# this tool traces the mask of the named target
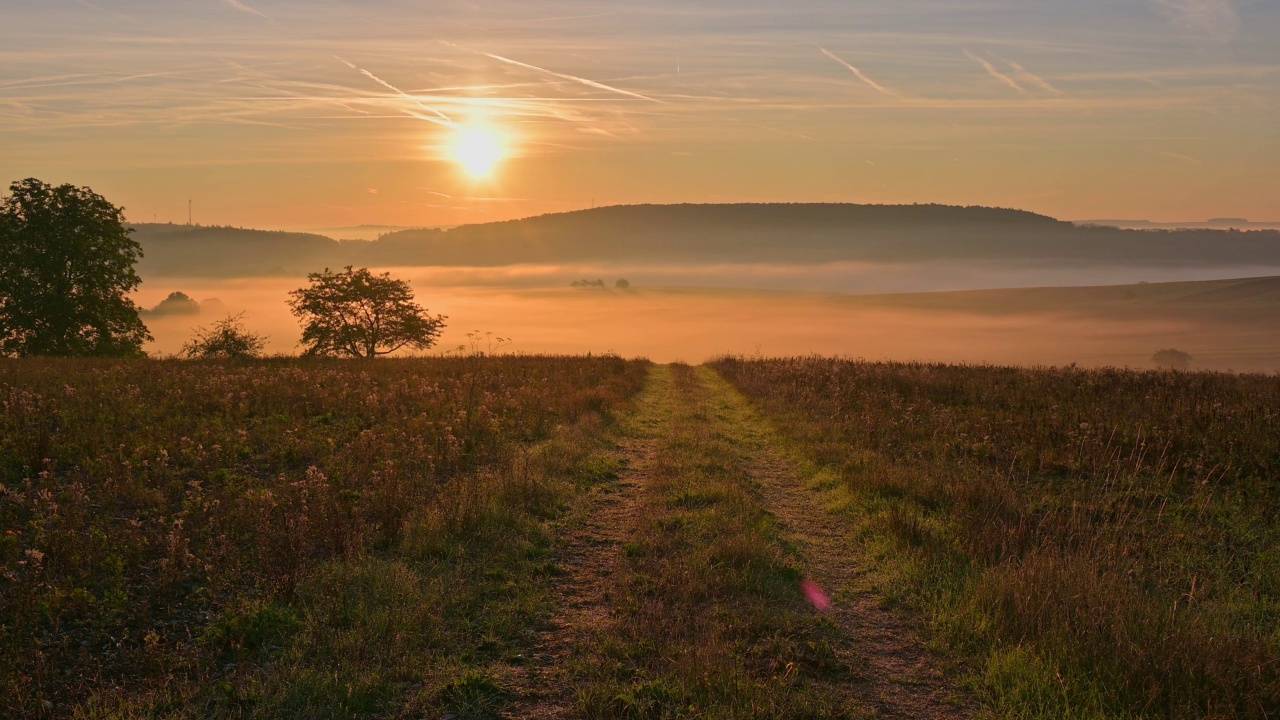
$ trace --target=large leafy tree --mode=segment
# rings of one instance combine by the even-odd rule
[[[415,302],[408,282],[392,278],[388,272],[376,276],[366,268],[354,269],[348,265],[343,272],[334,273],[329,270],[308,275],[309,286],[292,292],[291,309],[303,324],[302,344],[308,356],[338,356],[370,358],[391,353],[404,348],[425,349],[433,345],[444,326],[445,316],[431,316]]]
[[[126,296],[141,283],[133,267],[142,251],[124,226],[123,211],[87,188],[68,184],[54,187],[33,178],[12,183],[9,196],[0,203],[0,356],[141,356],[141,344],[151,336],[139,317],[137,306]]]

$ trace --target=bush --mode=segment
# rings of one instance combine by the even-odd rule
[[[224,319],[213,324],[209,329],[201,328],[197,329],[194,338],[182,347],[182,355],[190,359],[250,359],[260,356],[268,338],[248,331],[242,324],[243,313],[236,315],[229,315]]]

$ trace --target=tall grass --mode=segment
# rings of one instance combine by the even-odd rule
[[[465,357],[371,362],[268,361],[245,364],[29,360],[0,362],[0,703],[5,716],[67,715],[81,702],[103,709],[147,693],[176,702],[201,693],[173,688],[225,685],[232,700],[240,681],[225,673],[259,650],[313,644],[308,652],[295,651],[290,683],[258,684],[259,700],[305,713],[306,702],[280,695],[283,684],[303,687],[317,656],[350,665],[358,655],[337,652],[352,628],[381,624],[389,650],[406,643],[450,647],[421,633],[455,638],[449,620],[500,632],[476,617],[490,601],[406,562],[456,559],[477,538],[535,560],[536,531],[513,537],[527,519],[553,510],[555,488],[547,483],[546,468],[570,462],[571,451],[552,457],[529,450],[607,411],[635,392],[644,378],[646,364],[613,358]],[[399,619],[370,620],[395,605],[387,593],[415,593],[438,604]],[[468,565],[469,577],[492,580]],[[386,688],[372,695],[385,706]]]
[[[996,714],[1008,717],[1268,718],[1280,712],[1280,377],[1219,374],[881,364],[814,358],[759,360],[725,358],[713,366],[761,406],[814,464],[818,483],[834,492],[843,510],[859,520],[865,557],[883,573],[885,591],[930,616],[941,640],[974,664],[976,682]]]

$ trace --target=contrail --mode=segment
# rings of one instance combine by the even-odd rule
[[[1017,77],[1038,87],[1048,92],[1060,95],[1063,92],[1054,86],[1046,80],[1026,69],[1018,63],[1010,60],[1005,59],[1004,62],[1012,68]]]
[[[989,75],[1021,93],[1026,93],[1025,89],[1012,78],[1002,73],[991,63],[985,59],[978,56],[965,49],[964,52],[969,58],[979,63]]]
[[[868,77],[856,67],[837,56],[824,48],[819,47],[820,51],[829,58],[842,65],[849,70],[860,80],[875,90],[883,94],[899,99],[904,99],[902,95],[886,88]]]
[[[241,0],[225,0],[225,2],[233,8],[248,13],[270,20],[268,16],[257,10],[244,4]]]
[[[381,86],[412,102],[424,110],[432,113],[434,117],[422,115],[405,111],[412,116],[448,127],[454,127],[455,123],[450,117],[438,110],[423,103],[419,98],[404,92],[395,86],[387,82],[370,72],[338,56],[333,57],[352,69],[357,71]]]
[[[86,0],[76,0],[77,3],[81,5],[131,23],[137,23],[137,21],[132,18],[99,6]]]
[[[1171,158],[1199,165],[1203,165],[1203,161],[1193,157],[1178,153],[1167,151],[1147,150],[1144,151],[1152,154]]]
[[[657,103],[663,103],[663,101],[637,93],[625,90],[580,77],[561,73],[494,54],[480,51],[480,54],[501,62],[536,71],[595,88],[639,99]]]
[[[1222,41],[1230,40],[1238,33],[1241,23],[1233,0],[1148,0],[1155,10],[1177,26],[1202,34],[1210,39]]]

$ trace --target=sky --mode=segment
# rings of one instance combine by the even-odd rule
[[[1033,210],[1065,219],[1144,219],[1169,222],[1225,217],[1280,221],[1280,0],[596,0],[501,0],[0,0],[0,183],[29,177],[88,186],[125,208],[130,221],[186,222],[190,199],[196,223],[291,229],[363,225],[431,226],[500,220],[609,204],[687,202],[820,202],[980,204]],[[490,173],[468,172],[477,152]]]

